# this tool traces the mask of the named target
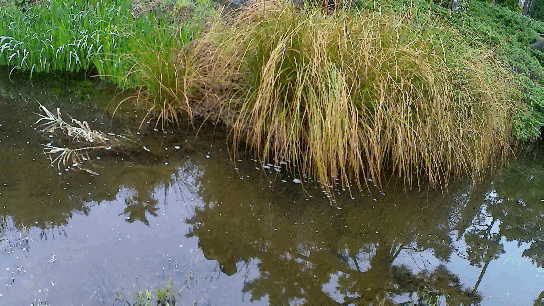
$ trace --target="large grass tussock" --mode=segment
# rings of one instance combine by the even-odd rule
[[[453,30],[428,18],[409,13],[403,16],[362,12],[347,12],[325,13],[317,8],[298,8],[280,1],[264,1],[248,6],[227,23],[219,22],[200,40],[195,52],[202,56],[200,71],[201,85],[220,101],[227,121],[233,128],[234,141],[245,143],[264,160],[290,160],[301,172],[311,174],[329,187],[337,180],[347,185],[354,181],[360,184],[362,178],[379,181],[385,169],[392,169],[409,183],[419,182],[422,177],[432,183],[446,183],[450,175],[469,175],[477,179],[488,167],[502,163],[509,154],[510,118],[515,109],[515,90],[510,79],[511,74],[496,63],[494,52],[466,48]]]

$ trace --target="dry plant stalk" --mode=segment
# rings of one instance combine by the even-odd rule
[[[50,143],[44,145],[44,153],[48,155],[51,161],[51,166],[55,165],[60,170],[61,166],[65,168],[75,167],[95,175],[99,174],[80,165],[89,159],[88,153],[93,150],[102,149],[110,150],[108,149],[122,145],[127,138],[122,136],[116,137],[109,137],[103,132],[92,130],[86,121],[80,121],[71,117],[72,124],[68,123],[63,119],[59,108],[58,107],[55,114],[50,111],[44,106],[40,104],[40,108],[45,114],[37,114],[41,117],[35,123],[38,130],[42,133],[53,133],[58,130],[66,134],[73,144],[78,146],[74,148],[66,147],[57,147]],[[54,158],[52,157],[56,154],[59,154]]]

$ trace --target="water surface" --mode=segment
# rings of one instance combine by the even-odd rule
[[[544,175],[542,152],[521,158],[479,184],[459,182],[444,190],[407,190],[392,179],[381,191],[369,182],[369,190],[363,193],[338,190],[332,203],[314,182],[290,175],[283,165],[272,165],[243,156],[231,159],[226,130],[219,126],[182,123],[180,127],[163,131],[151,123],[138,128],[142,115],[124,106],[113,119],[109,112],[100,111],[118,94],[104,83],[73,76],[38,76],[32,82],[3,69],[0,73],[0,305],[123,305],[134,303],[136,291],[161,288],[171,283],[178,305],[395,305],[438,304],[529,305],[542,303],[544,283],[543,255]],[[133,135],[134,146],[126,150],[93,151],[84,166],[100,174],[95,176],[84,171],[53,166],[43,151],[43,145],[52,141],[60,145],[67,142],[61,136],[38,133],[32,125],[38,118],[38,102],[52,110],[59,106],[63,114],[87,121],[92,128],[108,133]]]

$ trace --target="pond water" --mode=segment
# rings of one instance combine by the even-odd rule
[[[68,76],[35,76],[33,81],[4,69],[0,71],[0,305],[133,305],[137,291],[172,287],[178,305],[460,305],[541,305],[544,301],[544,236],[542,231],[544,216],[544,164],[542,151],[523,157],[477,185],[461,182],[449,186],[448,190],[404,190],[402,185],[391,179],[380,191],[370,181],[368,192],[336,192],[334,202],[330,201],[315,183],[300,177],[292,177],[283,165],[268,165],[245,156],[232,161],[225,128],[209,125],[192,127],[183,123],[174,130],[155,130],[155,124],[145,124],[138,130],[142,115],[126,109],[119,110],[114,118],[99,109],[120,99],[111,88],[101,82]],[[66,121],[69,116],[88,121],[91,128],[114,134],[132,133],[135,145],[127,150],[94,150],[84,165],[98,175],[75,169],[57,169],[43,151],[43,144],[63,142],[59,136],[40,133],[32,126],[39,118],[39,102],[51,110],[60,107]]]

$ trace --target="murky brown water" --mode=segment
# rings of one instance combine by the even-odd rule
[[[478,186],[459,183],[447,191],[406,191],[392,182],[381,192],[374,188],[364,194],[340,192],[332,204],[313,183],[297,184],[287,171],[243,157],[235,162],[230,159],[225,131],[218,127],[205,126],[196,138],[193,129],[184,125],[174,133],[156,131],[148,124],[138,133],[134,112],[113,118],[96,110],[115,95],[108,87],[95,82],[70,80],[49,76],[29,82],[15,75],[9,80],[7,70],[0,70],[0,305],[126,305],[135,301],[135,291],[164,287],[169,282],[175,290],[177,305],[358,305],[425,304],[540,305],[544,286],[543,252],[544,164],[540,155],[521,159]],[[140,140],[128,151],[93,151],[86,166],[101,174],[95,177],[84,171],[56,169],[42,150],[42,145],[55,140],[36,132],[31,125],[38,119],[38,102],[52,109],[60,106],[63,113],[89,122],[92,128],[120,134],[128,127]]]

